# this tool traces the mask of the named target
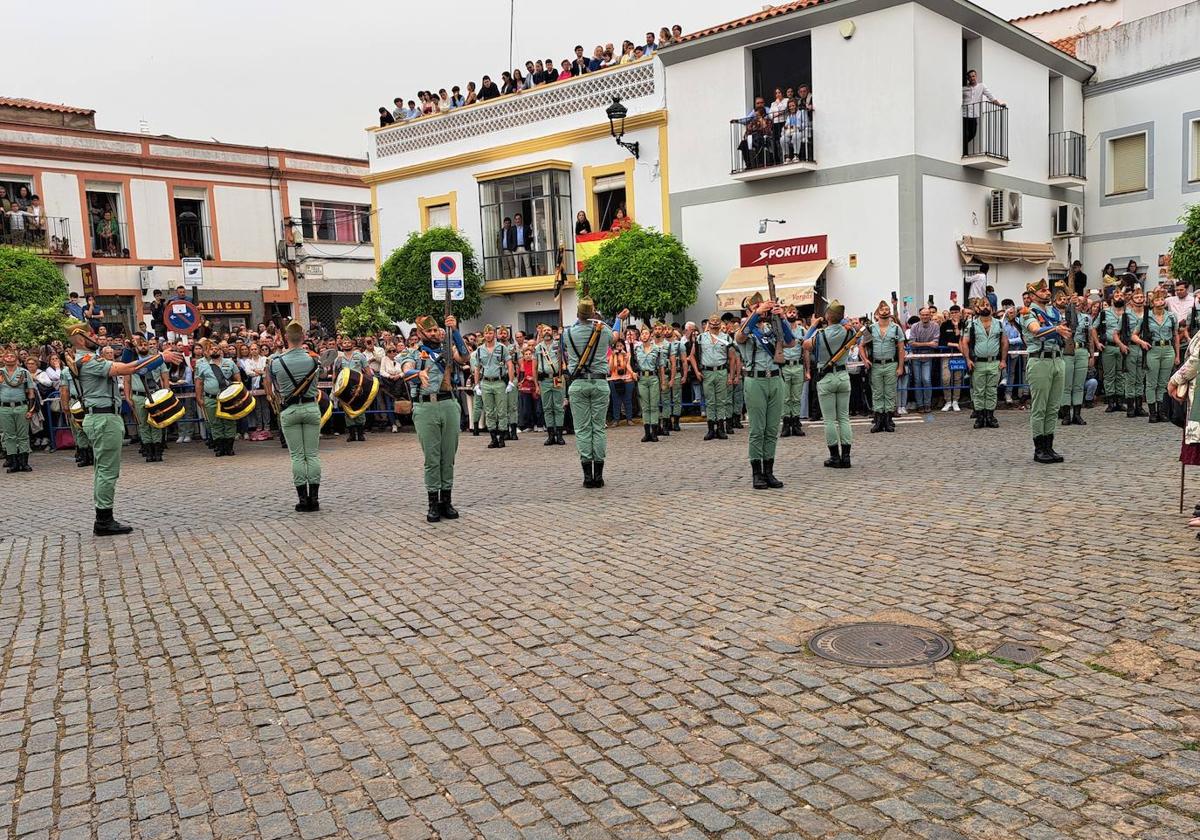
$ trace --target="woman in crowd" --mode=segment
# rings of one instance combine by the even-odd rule
[[[390,111],[386,107],[380,106],[379,109],[379,124],[381,128],[395,123],[395,120]]]
[[[619,207],[616,211],[612,224],[609,231],[616,233],[620,233],[629,229],[632,225],[632,220],[627,216],[623,207]]]
[[[93,331],[99,333],[101,326],[101,320],[104,316],[104,312],[101,307],[97,304],[95,295],[89,293],[85,298],[85,305],[83,311],[84,317]]]
[[[592,233],[592,229],[591,224],[584,210],[579,210],[576,217],[575,230],[576,235],[587,234]]]
[[[1197,387],[1196,379],[1200,371],[1200,333],[1192,338],[1187,347],[1186,356],[1181,366],[1171,377],[1168,383],[1168,392],[1172,399],[1183,403],[1186,414],[1184,437],[1179,460],[1185,465],[1200,466],[1200,387]],[[1193,528],[1200,528],[1200,502],[1193,509],[1193,515],[1188,525]],[[1199,532],[1196,539],[1200,539]]]
[[[518,395],[518,425],[520,431],[530,431],[536,428],[537,424],[536,399],[534,393],[537,384],[533,350],[528,346],[521,349],[520,360],[516,367]]]
[[[517,91],[517,86],[511,73],[504,71],[501,78],[501,95],[506,95],[514,93]]]
[[[634,375],[629,348],[621,337],[614,336],[608,352],[609,370],[608,380],[610,389],[612,420],[612,426],[620,424],[623,412],[626,425],[631,423],[633,415],[633,408],[632,404]]]

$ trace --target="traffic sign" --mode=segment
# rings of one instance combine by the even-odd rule
[[[192,302],[185,300],[172,300],[167,303],[164,318],[167,329],[175,333],[190,334],[200,325],[200,316],[198,308]]]
[[[462,266],[463,260],[461,252],[432,252],[430,256],[431,276],[431,294],[437,300],[443,300],[448,287],[451,300],[460,301],[464,299],[465,285]]]
[[[202,259],[197,257],[187,257],[182,258],[183,278],[183,285],[193,287],[197,287],[202,286],[203,280],[203,274]]]

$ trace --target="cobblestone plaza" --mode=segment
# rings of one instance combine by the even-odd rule
[[[34,474],[2,477],[5,513],[0,546],[0,835],[12,838],[614,838],[1146,838],[1194,838],[1200,834],[1200,559],[1178,510],[1178,429],[1087,411],[1088,427],[1063,429],[1054,441],[1067,463],[1035,466],[1024,413],[1000,413],[1000,431],[972,431],[965,414],[900,425],[898,434],[857,436],[853,470],[825,470],[819,426],[781,444],[776,470],[785,490],[752,492],[743,431],[728,442],[701,443],[697,425],[654,445],[637,443],[640,428],[611,431],[605,490],[584,490],[573,447],[546,447],[532,434],[498,452],[471,435],[459,442],[456,523],[425,524],[419,450],[414,435],[369,435],[366,445],[325,440],[321,513],[294,514],[287,458],[275,443],[240,444],[238,457],[216,461],[198,444],[171,447],[163,464],[145,464],[127,447],[115,513],[138,530],[128,537],[93,539],[89,470],[76,470],[68,453],[34,456]],[[892,669],[849,667],[812,655],[805,644],[816,630],[857,621],[891,621],[938,631],[955,643],[955,654],[933,665]],[[1035,653],[1027,666],[992,651],[1010,641]]]

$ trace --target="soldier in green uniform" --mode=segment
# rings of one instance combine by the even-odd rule
[[[640,442],[658,442],[659,438],[661,418],[661,394],[666,381],[662,359],[665,351],[660,342],[656,343],[649,327],[642,327],[640,334],[640,340],[634,349],[634,357],[637,364],[637,384],[639,401],[642,411],[644,435]]]
[[[718,313],[714,313],[706,320],[706,330],[697,340],[705,413],[708,430],[703,440],[727,440],[725,427],[730,410],[730,389],[732,385],[732,374],[730,370],[731,342],[722,327],[722,322]]]
[[[95,454],[93,492],[96,518],[93,529],[95,535],[128,534],[133,529],[116,521],[113,516],[115,489],[120,472],[120,459],[124,436],[124,424],[120,412],[121,398],[119,394],[116,379],[123,376],[154,371],[162,365],[179,363],[181,356],[169,350],[137,362],[119,363],[102,358],[86,323],[75,322],[68,329],[68,336],[73,348],[73,377],[77,378],[86,413],[83,424]]]
[[[1145,397],[1149,410],[1149,423],[1169,421],[1169,417],[1161,415],[1160,408],[1171,373],[1180,364],[1179,327],[1176,316],[1166,309],[1166,289],[1159,288],[1154,291],[1151,298],[1152,309],[1143,321],[1142,338],[1146,345],[1147,373],[1145,387]]]
[[[1127,333],[1125,303],[1122,291],[1115,291],[1112,297],[1111,306],[1104,307],[1093,323],[1092,336],[1093,344],[1101,348],[1101,359],[1107,408],[1104,413],[1113,413],[1123,410],[1123,395],[1125,387],[1127,342],[1122,336]]]
[[[505,388],[503,409],[502,413],[505,421],[504,426],[507,430],[507,440],[518,441],[518,393],[515,383],[515,377],[511,372],[507,381],[512,387]],[[505,349],[506,356],[512,360],[519,360],[521,356],[521,349],[511,337],[509,329],[502,325],[497,332],[497,340]]]
[[[1074,340],[1071,328],[1066,324],[1062,313],[1050,304],[1050,290],[1043,278],[1035,284],[1027,284],[1027,290],[1033,298],[1032,306],[1022,310],[1020,319],[1023,336],[1028,353],[1027,377],[1031,394],[1030,414],[1031,430],[1035,446],[1034,460],[1039,463],[1059,463],[1065,459],[1053,449],[1053,441],[1063,389],[1064,370],[1063,349],[1066,341]]]
[[[215,457],[234,456],[234,444],[237,426],[237,422],[217,417],[217,396],[232,383],[240,381],[240,374],[236,365],[232,360],[224,358],[225,348],[205,338],[197,343],[206,357],[199,362],[194,370],[195,394],[197,405],[202,407],[202,415],[209,428]]]
[[[653,326],[651,340],[653,347],[657,354],[656,361],[657,367],[656,374],[660,383],[658,408],[657,412],[658,422],[654,424],[655,440],[659,437],[669,437],[670,430],[669,421],[669,396],[667,387],[670,358],[669,337],[667,333],[668,329],[664,323],[660,321]],[[643,420],[646,413],[643,405]]]
[[[1060,417],[1061,425],[1087,425],[1082,416],[1082,410],[1087,374],[1091,357],[1091,318],[1086,311],[1080,312],[1070,299],[1070,291],[1061,280],[1055,282],[1059,292],[1056,296],[1056,304],[1064,314],[1067,325],[1072,328],[1073,337],[1066,342],[1067,353],[1064,357],[1064,387]]]
[[[830,456],[823,465],[831,468],[850,468],[853,436],[849,420],[850,381],[845,358],[855,337],[843,322],[845,311],[844,305],[833,299],[827,305],[824,317],[826,326],[817,330],[804,340],[804,346],[812,355],[826,441]]]
[[[459,513],[452,505],[452,494],[455,458],[459,435],[460,408],[454,392],[460,365],[468,364],[466,345],[458,331],[456,318],[449,314],[445,319],[445,329],[441,328],[431,316],[423,315],[416,319],[415,324],[422,341],[417,359],[404,361],[402,368],[413,398],[413,419],[424,456],[424,479],[428,500],[427,521],[433,523],[445,519],[458,519]],[[445,330],[449,330],[452,340],[451,359],[445,358]]]
[[[1126,401],[1126,416],[1131,418],[1148,416],[1142,404],[1146,380],[1146,353],[1151,347],[1141,336],[1144,321],[1147,315],[1145,292],[1139,287],[1133,290],[1126,313],[1126,333],[1121,338],[1129,348],[1125,358],[1126,368],[1124,396]]]
[[[319,490],[322,474],[319,450],[321,415],[318,399],[319,359],[304,347],[304,326],[293,320],[285,328],[284,335],[288,350],[272,355],[263,384],[268,397],[278,409],[280,430],[289,448],[292,468],[292,478],[298,500],[294,508],[298,513],[319,511]]]
[[[35,409],[36,387],[35,381],[27,369],[19,365],[16,350],[6,349],[3,355],[3,365],[0,369],[0,437],[6,457],[6,472],[11,473],[33,471],[28,462],[30,447],[29,422]]]
[[[905,355],[903,330],[893,321],[891,305],[881,300],[875,312],[876,320],[863,335],[861,357],[870,377],[871,395],[874,418],[870,433],[896,431],[893,420],[897,399],[897,378],[904,375]]]
[[[782,307],[776,301],[765,301],[757,294],[751,299],[752,313],[734,336],[744,365],[749,426],[748,452],[752,470],[752,485],[755,490],[780,488],[784,485],[774,476],[773,469],[783,409],[783,384],[779,366],[774,359],[778,343],[780,351],[796,341],[784,316]],[[781,334],[777,334],[772,322],[772,315],[777,318]]]
[[[585,488],[604,487],[603,472],[606,455],[606,434],[605,419],[609,401],[607,349],[612,341],[614,331],[620,333],[622,320],[628,316],[628,310],[624,308],[611,327],[596,319],[594,303],[589,297],[581,297],[577,306],[577,321],[562,330],[562,340],[570,383],[568,390],[577,447],[583,471]]]
[[[974,317],[966,327],[960,341],[959,350],[967,361],[967,369],[971,376],[971,398],[976,413],[974,428],[999,428],[995,413],[1000,376],[1007,364],[1008,342],[1002,323],[994,317],[989,300],[984,297],[974,299]]]
[[[470,362],[475,375],[477,396],[483,405],[484,423],[492,439],[487,448],[504,448],[506,439],[510,436],[508,428],[507,393],[515,391],[513,361],[509,348],[497,340],[497,333],[492,324],[486,324],[483,330],[483,341],[472,354]]]
[[[681,331],[669,325],[667,331],[669,365],[670,369],[668,382],[664,395],[664,426],[670,431],[681,431],[680,420],[682,413],[683,382],[685,374],[685,346]]]
[[[340,355],[334,360],[333,371],[335,382],[342,368],[347,368],[361,372],[365,375],[370,373],[369,366],[369,360],[365,354],[355,349],[354,341],[348,338],[343,338],[340,348]],[[352,418],[347,415],[345,421],[347,432],[347,442],[365,442],[366,412],[362,412],[356,417]]]
[[[535,370],[536,382],[533,397],[541,399],[547,434],[547,439],[543,446],[566,445],[563,436],[565,387],[564,386],[563,365],[560,349],[554,342],[552,329],[547,325],[539,325],[539,341],[535,350]]]
[[[169,372],[164,364],[151,373],[143,373],[124,377],[123,383],[125,398],[130,404],[136,419],[142,454],[146,462],[161,462],[166,430],[156,428],[149,423],[145,402],[157,390],[170,387]],[[147,360],[153,355],[145,338],[137,337],[132,341],[139,361]]]
[[[734,434],[733,429],[743,429],[742,417],[745,406],[744,389],[743,360],[737,348],[735,337],[741,323],[731,313],[726,313],[722,319],[723,328],[729,339],[731,350],[731,362],[732,380],[730,390],[730,407],[726,421],[726,433],[731,436]],[[743,301],[744,308],[743,322],[748,314],[745,309],[746,301]]]
[[[807,385],[807,375],[804,360],[803,342],[799,341],[784,348],[784,364],[781,370],[784,395],[784,401],[781,437],[805,436],[801,423],[801,401],[803,392]],[[795,307],[787,307],[784,312],[793,335],[801,335],[803,330],[799,318],[799,313]]]
[[[75,448],[75,462],[77,467],[84,467],[91,466],[94,462],[92,448],[83,427],[69,410],[70,405],[77,400],[82,404],[82,393],[78,385],[78,379],[72,375],[70,354],[63,353],[67,357],[60,376],[60,404],[68,409],[64,414],[68,419],[74,440]]]

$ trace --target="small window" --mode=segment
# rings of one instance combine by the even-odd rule
[[[307,241],[317,241],[351,243],[371,243],[370,222],[370,207],[365,205],[346,204],[308,200],[301,200],[301,221],[303,238]]]
[[[1144,132],[1114,139],[1109,141],[1109,152],[1110,166],[1108,195],[1120,195],[1145,191],[1148,187],[1147,182],[1147,136]]]
[[[88,223],[91,234],[91,256],[129,259],[130,251],[127,236],[127,228],[124,216],[123,195],[121,185],[97,184],[88,183],[85,189],[85,198],[88,216]]]
[[[1190,156],[1191,164],[1191,168],[1189,176],[1189,182],[1195,183],[1200,182],[1200,118],[1190,122],[1190,132],[1191,152]]]
[[[450,227],[451,223],[450,204],[444,204],[432,205],[427,208],[427,228],[444,227]]]

